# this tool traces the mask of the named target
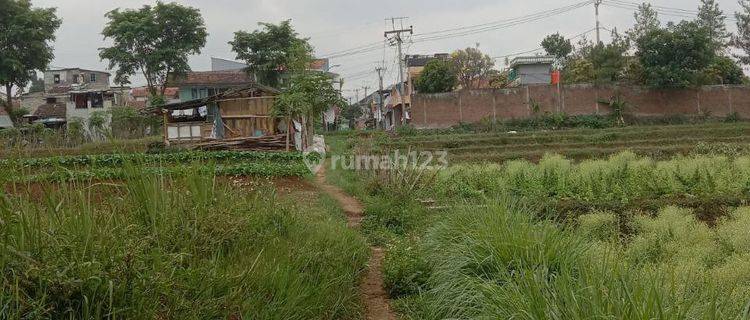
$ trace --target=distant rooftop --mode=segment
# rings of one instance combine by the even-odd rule
[[[552,64],[556,61],[554,56],[521,56],[517,57],[510,61],[510,68],[513,68],[517,66],[524,65],[540,65],[538,64],[547,65]]]
[[[422,67],[431,61],[437,59],[441,59],[446,60],[450,58],[450,54],[446,53],[436,53],[438,54],[426,55],[407,55],[405,58],[407,67]]]

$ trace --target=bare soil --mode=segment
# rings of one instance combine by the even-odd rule
[[[371,247],[371,256],[368,266],[367,274],[360,285],[360,291],[365,307],[365,319],[370,320],[393,320],[397,319],[395,313],[391,310],[387,293],[384,288],[383,282],[382,265],[384,255],[383,248]],[[364,209],[363,205],[358,200],[347,194],[339,188],[327,183],[325,176],[325,169],[321,169],[316,176],[316,181],[321,190],[335,199],[340,204],[347,216],[347,223],[350,228],[359,228],[363,219]]]

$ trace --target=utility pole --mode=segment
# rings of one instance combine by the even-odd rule
[[[383,73],[386,69],[379,67],[375,69],[378,74],[379,82],[379,101],[377,110],[376,123],[376,129],[383,127],[381,123],[383,119],[383,115],[382,112],[384,107],[383,86]]]
[[[600,32],[600,27],[599,12],[599,8],[603,0],[595,0],[594,3],[595,7],[596,23],[596,41],[597,45],[601,43]]]
[[[384,36],[388,39],[390,35],[394,35],[390,40],[393,42],[395,42],[398,48],[399,70],[399,79],[400,83],[397,87],[399,91],[401,106],[402,104],[402,125],[407,125],[406,113],[406,109],[404,95],[404,73],[403,68],[404,70],[403,62],[404,64],[404,59],[402,51],[402,45],[403,41],[402,34],[405,33],[413,34],[413,28],[411,25],[407,30],[403,26],[403,20],[408,18],[406,17],[394,17],[389,19],[392,23],[393,30],[384,32]],[[401,29],[396,29],[396,20],[401,20]]]

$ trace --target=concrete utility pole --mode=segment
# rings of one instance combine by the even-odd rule
[[[383,120],[383,116],[382,112],[384,107],[383,86],[383,73],[386,69],[379,67],[375,69],[378,74],[379,82],[379,100],[376,119],[376,129],[383,127],[381,123]]]
[[[394,17],[389,19],[392,23],[393,30],[384,32],[384,35],[387,39],[390,35],[394,35],[391,40],[396,43],[398,49],[399,69],[399,80],[400,82],[397,88],[398,88],[402,107],[402,125],[407,125],[406,113],[406,109],[404,101],[404,88],[403,90],[404,82],[404,70],[403,62],[404,64],[404,59],[402,51],[402,45],[403,41],[402,34],[405,33],[413,34],[413,27],[411,26],[407,29],[403,28],[403,20],[409,17]],[[396,29],[396,20],[400,20],[402,25],[400,29]]]
[[[596,25],[596,42],[597,44],[601,43],[600,32],[600,27],[599,12],[599,8],[603,0],[595,0],[594,3],[595,7]]]

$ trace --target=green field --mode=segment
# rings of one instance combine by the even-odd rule
[[[344,215],[335,201],[309,186],[309,171],[299,153],[227,152],[178,152],[157,154],[133,153],[89,154],[33,158],[14,156],[0,161],[5,187],[0,202],[0,317],[4,319],[311,319],[357,319],[363,313],[357,287],[369,254],[365,240],[357,233],[347,228]]]
[[[450,167],[439,171],[405,168],[392,173],[339,174],[337,182],[347,186],[368,204],[364,230],[370,241],[388,248],[384,268],[386,286],[400,315],[406,319],[747,319],[750,315],[750,187],[750,123],[713,123],[707,124],[516,132],[413,132],[392,136],[375,133],[351,136],[338,144],[350,153],[370,153],[399,151],[449,151]]]

